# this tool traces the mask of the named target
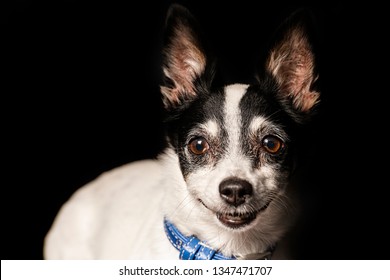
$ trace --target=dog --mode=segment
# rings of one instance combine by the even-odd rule
[[[156,158],[135,161],[106,172],[80,189],[62,206],[44,240],[44,259],[169,259],[268,259],[289,256],[283,252],[282,241],[295,221],[294,200],[291,190],[300,150],[299,139],[317,111],[320,95],[315,55],[304,20],[296,13],[287,19],[278,30],[260,70],[256,70],[252,84],[231,84],[215,85],[214,80],[216,68],[213,58],[208,54],[199,23],[187,8],[176,3],[168,8],[162,52],[162,81],[160,86],[162,102],[166,116],[164,122],[166,146]]]

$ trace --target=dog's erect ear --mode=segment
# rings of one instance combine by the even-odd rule
[[[273,76],[277,83],[279,90],[280,98],[285,101],[292,102],[293,109],[301,113],[309,113],[314,106],[318,103],[320,94],[315,88],[314,84],[318,77],[315,70],[315,58],[312,47],[309,41],[308,32],[310,16],[307,11],[301,10],[293,14],[279,29],[277,35],[275,42],[266,61],[266,71]]]
[[[198,24],[194,18],[187,9],[177,4],[173,4],[169,9],[166,20],[163,54],[163,64],[164,84],[160,87],[163,97],[164,106],[168,109],[173,108],[181,104],[187,100],[191,100],[196,96],[195,81],[204,73],[206,66],[206,57],[201,44],[199,29]]]

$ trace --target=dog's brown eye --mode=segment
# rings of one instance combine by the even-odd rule
[[[262,141],[262,144],[264,148],[268,153],[275,154],[283,150],[284,146],[284,142],[282,140],[275,136],[270,135],[265,137],[264,137]]]
[[[194,139],[190,141],[190,142],[188,145],[191,152],[196,155],[201,155],[205,153],[206,153],[209,148],[209,145],[207,141],[202,137],[198,137]]]

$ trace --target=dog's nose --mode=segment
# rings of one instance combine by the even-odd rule
[[[247,181],[239,178],[230,178],[221,182],[220,186],[219,184],[219,189],[220,195],[226,202],[236,207],[244,203],[247,199],[251,197],[253,193],[253,189],[251,184]]]

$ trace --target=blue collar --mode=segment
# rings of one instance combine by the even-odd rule
[[[227,257],[223,255],[217,251],[209,247],[194,236],[185,236],[171,223],[166,219],[164,219],[164,226],[166,234],[169,240],[174,247],[180,252],[179,256],[181,260],[232,260],[237,259],[233,256]]]
[[[237,257],[235,256],[225,256],[216,250],[208,247],[206,243],[201,241],[193,235],[188,237],[184,235],[170,222],[164,218],[164,228],[167,236],[171,244],[180,252],[179,256],[181,260],[224,260],[247,259],[270,259],[275,247],[270,247],[268,251],[261,253],[256,253],[244,256]]]

